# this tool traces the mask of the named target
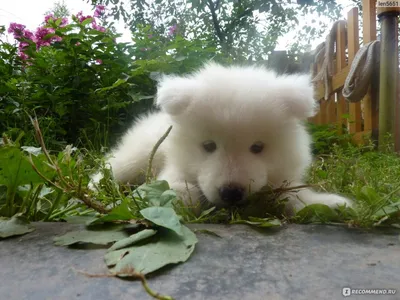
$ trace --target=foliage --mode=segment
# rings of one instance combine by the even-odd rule
[[[254,61],[259,62],[266,59],[270,51],[274,50],[279,37],[297,27],[301,18],[310,20],[303,29],[294,44],[298,50],[313,38],[321,36],[326,29],[327,24],[339,18],[340,6],[334,1],[274,1],[249,0],[243,1],[222,0],[214,1],[210,0],[172,1],[168,0],[148,1],[141,0],[124,2],[109,0],[91,0],[92,5],[103,4],[111,7],[113,17],[117,19],[123,19],[133,32],[145,24],[151,26],[156,33],[161,34],[171,30],[176,31],[186,39],[199,39],[212,41],[219,51],[229,54],[234,60],[243,61]],[[314,21],[321,16],[328,17],[328,21]]]
[[[15,215],[11,219],[1,218],[0,216],[0,239],[18,235],[22,235],[33,231],[36,229],[33,226],[29,224],[28,220],[22,216],[20,215]]]
[[[313,142],[312,146],[312,150],[314,155],[328,154],[331,153],[336,144],[342,147],[346,147],[350,144],[352,144],[352,135],[348,134],[346,128],[342,128],[343,132],[342,134],[338,134],[338,126],[334,124],[317,125],[313,123],[307,123],[306,125],[309,133],[312,135]]]
[[[309,171],[309,184],[319,185],[320,189],[343,194],[355,200],[356,204],[354,208],[333,210],[324,205],[310,205],[292,217],[284,214],[284,203],[275,203],[277,193],[285,192],[285,187],[274,190],[265,189],[253,196],[248,207],[217,210],[215,207],[203,207],[200,213],[195,213],[200,208],[185,206],[165,181],[152,181],[137,187],[118,185],[114,181],[102,158],[98,158],[91,153],[68,146],[65,150],[55,155],[49,153],[44,144],[43,139],[39,137],[42,152],[33,147],[21,147],[8,141],[0,149],[0,160],[5,163],[0,164],[0,173],[3,195],[0,199],[0,214],[9,217],[19,213],[31,220],[67,220],[74,216],[84,215],[91,218],[86,222],[90,225],[106,223],[146,219],[156,225],[165,227],[179,235],[180,222],[191,223],[211,222],[224,223],[243,223],[260,227],[280,226],[283,222],[298,222],[302,223],[315,222],[330,223],[345,222],[355,226],[367,227],[399,223],[400,201],[397,179],[400,175],[400,161],[397,155],[389,152],[375,152],[373,143],[362,147],[349,144],[342,146],[335,144],[329,146],[333,151],[328,154],[319,154]],[[88,188],[89,176],[101,168],[105,175],[94,191]],[[321,153],[325,152],[323,147]]]
[[[64,0],[60,1],[57,1],[50,10],[45,13],[45,16],[50,15],[57,19],[58,18],[65,18],[69,16],[70,14],[70,12]]]
[[[72,22],[65,18],[56,18],[51,15],[46,16],[44,25],[35,32],[31,32],[21,24],[12,23],[8,29],[18,41],[17,45],[0,42],[0,132],[7,132],[14,140],[22,131],[25,135],[20,142],[31,145],[34,141],[29,116],[38,116],[47,144],[53,149],[61,149],[70,143],[84,147],[99,150],[116,141],[138,114],[148,110],[152,103],[155,92],[156,80],[161,73],[180,73],[190,71],[211,58],[222,61],[224,56],[215,54],[215,47],[205,40],[187,40],[177,33],[160,35],[154,32],[150,26],[143,26],[133,33],[134,44],[117,43],[118,34],[113,32],[112,23],[108,23],[104,7],[98,7],[92,16],[79,13],[72,17]]]
[[[357,205],[354,210],[350,210],[346,212],[340,212],[338,220],[347,219],[349,223],[355,226],[367,227],[392,224],[399,224],[400,210],[400,187],[398,183],[398,179],[400,175],[400,159],[396,153],[388,152],[377,152],[373,143],[362,146],[355,146],[350,144],[346,147],[342,147],[338,145],[334,145],[331,153],[326,155],[321,155],[314,163],[309,172],[309,183],[319,185],[322,190],[339,193],[354,199]]]

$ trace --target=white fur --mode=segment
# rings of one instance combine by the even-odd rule
[[[311,161],[310,138],[301,122],[314,115],[313,88],[307,75],[292,75],[278,76],[273,72],[263,68],[234,66],[226,68],[216,64],[207,64],[204,68],[193,74],[183,77],[170,76],[162,79],[158,87],[157,106],[161,108],[161,112],[152,113],[139,119],[123,138],[119,145],[112,152],[110,162],[116,181],[133,183],[146,168],[150,151],[169,126],[173,126],[171,133],[161,146],[153,162],[159,179],[167,180],[172,188],[187,202],[189,198],[196,200],[203,196],[210,202],[216,205],[223,205],[218,192],[219,188],[225,184],[236,183],[246,188],[246,194],[257,191],[268,184],[279,188],[286,180],[294,186],[302,184],[305,172]],[[290,207],[300,210],[305,204],[322,203],[334,207],[346,204],[351,206],[351,201],[338,195],[323,193],[317,193],[308,189],[304,189],[295,194],[288,194]],[[258,154],[251,153],[249,147],[258,140],[265,143],[265,150]],[[216,141],[217,147],[216,152],[208,153],[203,149],[202,143],[208,140]]]

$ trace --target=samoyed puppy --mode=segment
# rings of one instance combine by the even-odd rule
[[[218,207],[235,206],[245,204],[248,196],[266,186],[277,188],[285,184],[291,186],[302,185],[304,175],[312,160],[310,148],[311,140],[303,125],[304,121],[315,114],[315,102],[313,96],[313,88],[309,76],[300,74],[294,75],[279,75],[262,67],[242,66],[223,66],[213,63],[208,63],[201,69],[186,76],[165,76],[159,80],[156,105],[160,110],[139,118],[111,153],[109,161],[115,179],[122,183],[137,183],[137,178],[142,178],[148,164],[149,155],[153,147],[172,124],[172,129],[169,135],[159,148],[153,162],[154,169],[159,180],[166,180],[182,200],[189,204],[198,201],[206,201]],[[288,200],[289,209],[298,210],[309,204],[320,203],[335,208],[342,205],[352,206],[350,200],[336,194],[320,193],[305,188],[281,196]]]

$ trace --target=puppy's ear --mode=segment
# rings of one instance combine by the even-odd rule
[[[290,115],[300,120],[304,120],[311,117],[315,115],[316,111],[316,102],[314,98],[314,88],[309,75],[301,74],[287,75],[283,80],[281,88],[284,96],[285,105]]]
[[[156,105],[166,112],[171,115],[177,115],[183,113],[187,108],[193,99],[194,94],[194,90],[197,85],[196,81],[192,79],[183,77],[169,76],[161,79],[159,83],[158,88],[156,100]]]

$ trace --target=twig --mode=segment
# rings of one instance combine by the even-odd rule
[[[134,271],[133,267],[127,267],[116,273],[106,274],[91,274],[83,271],[75,270],[78,272],[88,277],[94,278],[115,277],[122,275],[132,277],[141,281],[142,285],[148,294],[152,297],[159,300],[175,300],[170,296],[165,296],[153,291],[148,285],[147,281],[144,274],[137,272]]]
[[[309,185],[305,184],[305,185],[294,186],[290,187],[282,187],[274,189],[273,190],[274,193],[282,193],[294,190],[307,188],[311,187],[315,187],[317,185]]]
[[[151,176],[152,164],[154,157],[159,147],[169,134],[172,128],[172,126],[170,126],[166,132],[164,134],[158,141],[153,148],[150,154],[149,159],[148,166],[146,174],[146,183],[147,185],[150,181]]]
[[[75,186],[67,181],[63,175],[61,170],[56,162],[54,162],[49,153],[45,145],[42,133],[37,119],[33,119],[29,116],[34,127],[36,137],[40,145],[43,152],[49,163],[56,171],[60,181],[64,186],[60,186],[60,185],[47,178],[40,172],[33,161],[31,154],[29,156],[32,167],[41,178],[58,189],[64,192],[73,194],[78,198],[83,201],[86,206],[95,210],[103,214],[107,214],[110,210],[106,209],[103,205],[89,198],[86,194],[81,191],[81,183],[79,183],[77,190]]]
[[[221,29],[220,25],[218,21],[217,15],[215,9],[214,4],[212,0],[208,0],[208,3],[207,3],[210,10],[211,11],[212,19],[216,33],[216,34],[220,41],[223,46],[225,43],[224,35]]]
[[[61,186],[57,185],[57,184],[46,177],[42,174],[41,173],[36,166],[32,159],[31,154],[29,154],[29,159],[32,167],[37,174],[46,182],[50,184],[56,188],[62,190],[64,190]]]

